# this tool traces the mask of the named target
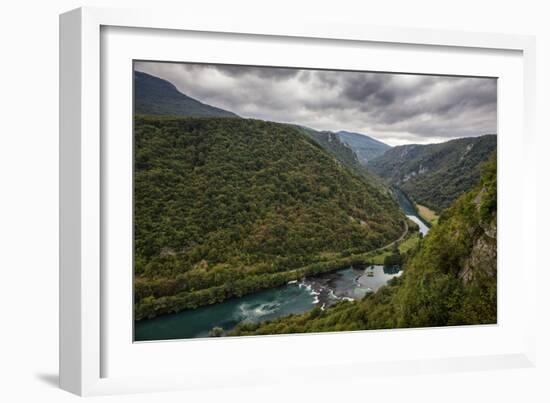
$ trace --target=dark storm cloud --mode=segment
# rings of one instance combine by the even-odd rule
[[[393,102],[395,98],[395,94],[390,85],[391,80],[391,76],[384,74],[365,73],[361,74],[356,73],[344,76],[342,94],[342,96],[348,100],[360,102],[366,104],[373,102],[381,106],[389,104]]]
[[[214,67],[214,68],[223,73],[233,77],[241,77],[246,75],[260,77],[258,78],[268,79],[281,80],[296,76],[301,70],[286,68],[272,68],[252,67],[242,68],[241,66],[229,65],[218,65]]]
[[[488,133],[496,133],[496,102],[497,92],[496,79],[373,73],[213,65],[140,62],[136,64],[136,69],[169,80],[182,92],[201,101],[232,111],[242,116],[304,125],[323,130],[344,130],[361,132],[378,138],[391,144],[440,142],[450,138],[476,136]]]

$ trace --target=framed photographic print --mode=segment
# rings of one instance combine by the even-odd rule
[[[497,78],[390,73],[148,61],[134,61],[134,185],[134,341],[147,341],[189,338],[487,324],[497,324],[497,187],[496,176]]]
[[[255,384],[276,380],[290,382],[295,374],[318,380],[337,370],[338,376],[530,366],[534,360],[533,330],[534,278],[536,266],[522,237],[534,223],[529,207],[533,190],[529,185],[533,88],[533,38],[520,36],[307,24],[282,28],[274,23],[190,20],[163,13],[81,8],[61,16],[61,154],[60,379],[62,387],[80,395]]]

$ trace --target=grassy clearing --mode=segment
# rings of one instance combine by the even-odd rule
[[[405,239],[402,243],[399,244],[399,251],[402,255],[403,254],[407,252],[417,245],[420,239],[419,234],[420,233],[416,232],[411,234],[407,237]]]
[[[392,248],[388,248],[378,252],[374,254],[365,254],[363,259],[365,263],[376,265],[380,265],[384,264],[385,257],[392,255]],[[400,253],[403,254],[407,252],[417,245],[420,239],[418,232],[413,232],[408,234],[406,238],[401,242],[399,243],[398,248]]]
[[[439,217],[434,211],[425,206],[418,204],[416,204],[417,209],[419,214],[421,218],[433,225],[437,224]]]

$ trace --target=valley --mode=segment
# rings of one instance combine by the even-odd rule
[[[394,278],[399,277],[403,272],[401,266],[384,266],[384,258],[391,254],[391,244],[366,256],[363,263],[358,263],[320,274],[291,280],[285,285],[229,299],[221,303],[161,316],[157,318],[137,321],[135,325],[135,341],[142,341],[205,337],[212,335],[212,329],[222,329],[218,335],[223,335],[242,324],[255,324],[280,318],[294,314],[302,314],[317,308],[322,311],[342,301],[360,300],[370,293],[375,292]],[[397,241],[400,253],[404,254],[416,247],[419,241],[416,228],[407,231]],[[405,213],[411,208],[404,203],[401,207]],[[409,218],[415,217],[420,221],[414,214],[407,214]]]
[[[393,147],[382,155],[369,161],[366,165],[368,169],[385,180],[389,185],[398,187],[409,195],[415,202],[428,208],[436,213],[440,213],[449,206],[464,193],[475,186],[479,181],[482,165],[496,149],[496,135],[486,135],[485,136],[457,139],[442,143],[426,145],[420,145],[416,144]]]
[[[476,187],[462,196],[441,216],[440,220],[406,259],[403,274],[388,282],[385,286],[357,301],[342,301],[326,311],[312,311],[299,315],[292,315],[260,323],[243,323],[235,328],[229,335],[251,335],[341,331],[463,325],[474,324],[496,324],[496,160],[495,155],[484,165],[480,182]]]
[[[491,323],[496,322],[496,135],[462,138],[436,144],[391,146],[358,132],[318,130],[300,125],[246,118],[183,94],[170,81],[135,71],[134,160],[134,316],[136,341],[164,340],[186,338],[396,328]]]
[[[392,243],[404,234],[405,218],[389,191],[383,192],[343,165],[300,131],[287,125],[236,118],[178,118],[137,116],[135,123],[136,142],[135,189],[135,283],[136,319],[150,318],[159,315],[221,302],[229,298],[282,285],[289,281],[352,264],[363,263],[368,254]]]

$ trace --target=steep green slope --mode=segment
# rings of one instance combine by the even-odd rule
[[[360,163],[364,165],[373,159],[384,154],[384,153],[392,147],[375,139],[363,134],[345,131],[340,131],[336,133],[342,141],[350,147],[357,155]]]
[[[390,195],[391,192],[386,184],[379,178],[371,173],[364,165],[360,163],[356,154],[352,149],[352,148],[343,142],[338,134],[330,131],[317,131],[310,128],[299,126],[295,126],[316,142],[323,148],[332,155],[342,164],[348,168],[353,172],[360,176],[372,186],[376,187],[382,193]]]
[[[383,178],[389,183],[402,189],[418,203],[422,204],[439,213],[457,199],[460,195],[474,187],[479,180],[481,166],[496,148],[497,143],[495,135],[487,135],[479,137],[458,139],[439,144],[421,145],[409,145],[394,147],[381,156],[370,161],[367,165],[368,169]]]
[[[344,302],[324,311],[317,309],[302,315],[293,315],[270,322],[242,325],[230,334],[235,335],[291,333],[436,326],[496,323],[497,307],[496,279],[497,275],[496,242],[497,199],[496,186],[496,158],[494,154],[485,166],[480,183],[475,189],[462,196],[441,216],[439,224],[430,231],[413,254],[406,261],[404,273],[400,278],[395,278],[387,286],[357,302]]]
[[[313,129],[305,127],[297,126],[297,127],[314,140],[326,150],[335,156],[338,160],[349,168],[357,172],[362,168],[355,152],[351,148],[341,141],[339,137],[336,133],[328,131],[317,131]]]
[[[183,116],[224,117],[237,117],[234,113],[202,103],[180,92],[174,85],[167,81],[151,75],[138,71],[134,71],[134,96],[135,104],[134,106],[136,114],[156,115]]]
[[[343,263],[339,260],[385,245],[399,237],[403,230],[403,217],[395,201],[341,164],[301,131],[288,125],[236,118],[160,118],[138,116],[135,120],[135,285],[136,319],[217,302],[229,297],[279,285],[313,271],[326,270]]]

